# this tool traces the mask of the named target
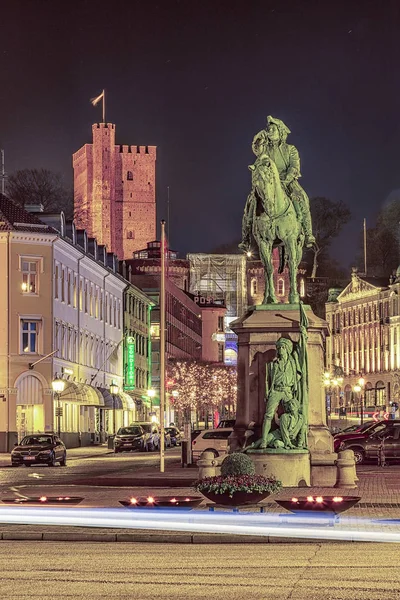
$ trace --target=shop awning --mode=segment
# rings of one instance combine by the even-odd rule
[[[105,404],[103,395],[99,391],[98,389],[87,384],[71,382],[67,380],[65,389],[60,396],[60,400],[64,402],[77,402],[82,405],[89,406],[104,406]]]
[[[102,395],[104,400],[104,406],[109,409],[113,409],[134,410],[135,406],[134,400],[129,395],[122,391],[121,390],[118,394],[112,395],[107,388],[97,388]]]

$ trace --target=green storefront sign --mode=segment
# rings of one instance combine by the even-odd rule
[[[130,336],[129,335],[126,339],[125,349],[126,357],[125,363],[126,367],[125,386],[124,385],[125,390],[131,390],[135,389],[135,338]]]

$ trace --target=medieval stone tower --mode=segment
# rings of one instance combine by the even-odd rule
[[[77,227],[86,229],[89,236],[97,238],[98,243],[106,245],[109,252],[114,252],[120,260],[132,258],[134,251],[146,248],[148,242],[156,239],[155,167],[156,146],[131,146],[115,144],[115,124],[101,123],[92,125],[93,137],[93,144],[86,144],[73,155],[74,181],[74,211]]]

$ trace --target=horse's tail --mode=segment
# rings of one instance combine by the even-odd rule
[[[278,273],[280,274],[284,271],[285,263],[285,248],[283,244],[281,244],[278,246],[279,256],[279,264]]]

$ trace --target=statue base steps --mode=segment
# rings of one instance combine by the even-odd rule
[[[310,453],[306,450],[297,450],[292,451],[288,450],[284,452],[272,449],[264,449],[262,450],[249,450],[247,453],[255,465],[256,474],[266,476],[264,477],[273,476],[282,482],[283,487],[307,487],[311,485]]]

